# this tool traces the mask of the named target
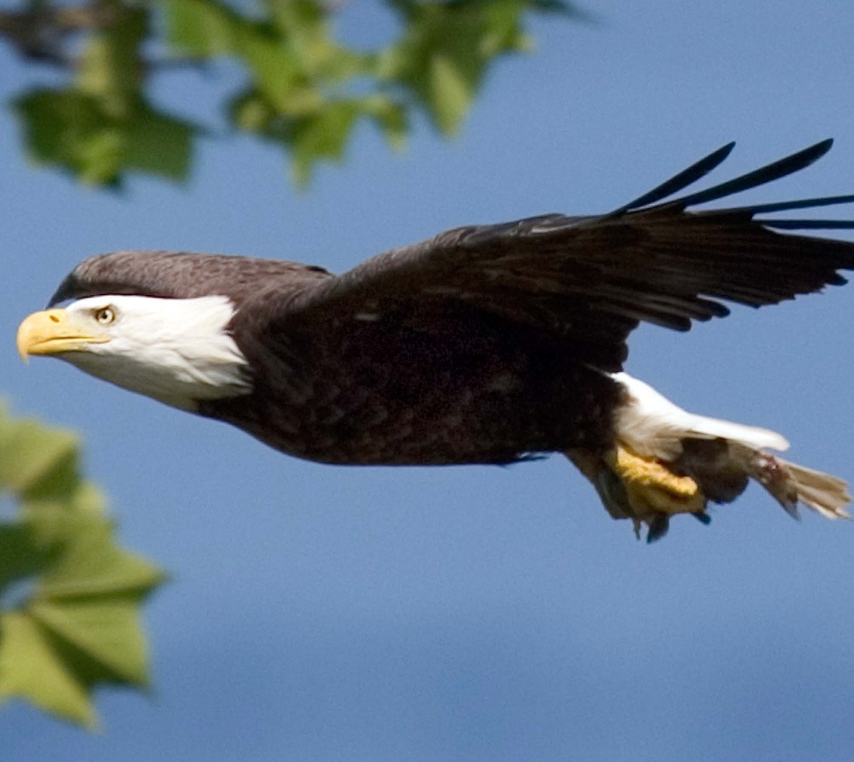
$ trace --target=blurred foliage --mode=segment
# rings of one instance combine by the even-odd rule
[[[335,20],[346,0],[259,0],[250,3],[221,0],[96,0],[76,3],[28,0],[16,11],[0,11],[0,35],[27,60],[52,66],[61,72],[62,86],[27,88],[12,103],[21,123],[27,151],[34,161],[63,169],[87,184],[117,188],[130,172],[143,172],[178,181],[188,176],[194,139],[214,133],[194,121],[192,115],[168,114],[155,104],[153,76],[193,68],[210,72],[226,61],[239,72],[237,89],[224,95],[224,114],[229,127],[275,143],[289,154],[296,183],[306,185],[318,161],[341,161],[357,124],[366,120],[377,126],[393,149],[401,148],[415,115],[423,113],[440,133],[449,137],[458,130],[491,65],[503,56],[531,48],[524,26],[525,19],[535,13],[579,15],[571,3],[558,0],[388,0],[381,4],[396,18],[398,37],[371,51],[348,47],[335,37]]]
[[[92,483],[82,479],[78,471],[79,443],[72,433],[47,428],[36,421],[11,419],[0,406],[0,490],[17,501],[16,510],[5,500],[0,520],[0,698],[20,697],[50,713],[91,728],[97,723],[91,695],[96,687],[109,683],[144,688],[148,675],[148,651],[139,616],[140,603],[163,581],[163,573],[148,562],[120,548],[114,540],[112,524],[104,513],[104,499]]]

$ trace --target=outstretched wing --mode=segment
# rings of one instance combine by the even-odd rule
[[[668,201],[669,197],[707,174],[726,158],[734,144],[721,148],[644,195],[610,213],[598,216],[574,217],[552,214],[496,225],[462,227],[445,232],[427,241],[381,254],[347,272],[321,283],[304,306],[306,317],[374,320],[416,302],[421,306],[415,319],[429,323],[433,315],[460,303],[520,323],[564,334],[569,341],[596,347],[597,362],[615,370],[625,356],[625,338],[640,320],[686,331],[692,322],[729,314],[722,300],[758,307],[845,282],[838,270],[854,269],[854,243],[775,231],[854,228],[854,221],[766,218],[767,214],[854,202],[853,195],[692,212],[687,209],[753,188],[805,168],[828,151],[833,141],[827,140],[773,163],[711,188]]]

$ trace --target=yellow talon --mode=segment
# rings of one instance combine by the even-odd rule
[[[665,490],[676,496],[689,498],[699,493],[699,487],[693,479],[687,476],[678,476],[669,470],[660,461],[644,459],[625,448],[618,446],[606,455],[611,467],[626,480],[648,486],[654,486]]]
[[[698,513],[704,511],[706,499],[696,482],[688,476],[678,476],[672,472],[660,461],[643,458],[619,445],[604,455],[608,466],[618,477],[625,488],[628,501],[632,510],[637,517],[643,518],[655,513],[665,513],[671,515],[682,513]]]
[[[649,526],[648,540],[654,540],[666,533],[669,517],[681,513],[688,513],[703,517],[707,499],[696,481],[690,477],[676,475],[665,462],[640,456],[624,445],[619,444],[604,453],[580,449],[569,450],[565,453],[595,487],[606,509],[614,519],[631,519],[638,537],[643,524]]]

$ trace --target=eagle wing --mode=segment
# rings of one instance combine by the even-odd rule
[[[832,141],[827,140],[771,164],[708,189],[667,200],[720,165],[735,144],[724,146],[639,198],[605,215],[579,217],[551,214],[500,224],[454,228],[426,241],[380,254],[308,291],[300,311],[304,318],[376,320],[405,309],[409,323],[421,321],[425,331],[438,314],[462,306],[562,335],[570,342],[589,348],[585,359],[607,370],[617,370],[626,356],[625,337],[642,321],[686,331],[693,322],[729,314],[721,300],[759,307],[846,281],[837,271],[854,268],[854,243],[779,232],[783,230],[854,228],[854,221],[766,218],[765,214],[854,202],[854,194],[724,209],[688,211],[693,207],[767,183],[804,168],[829,151]]]

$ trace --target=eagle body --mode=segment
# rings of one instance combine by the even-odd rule
[[[220,282],[217,293],[228,298],[234,309],[227,327],[244,361],[251,391],[221,398],[195,400],[194,412],[236,425],[271,446],[290,455],[333,464],[425,465],[510,463],[537,453],[560,451],[573,447],[601,447],[612,438],[612,413],[621,390],[608,375],[578,360],[594,353],[566,334],[547,332],[435,295],[402,302],[368,297],[346,312],[311,309],[338,280],[320,268],[264,259],[148,251],[144,262],[167,286],[146,286],[147,297],[175,299],[179,287],[184,299],[206,298],[213,287],[204,277]],[[118,253],[91,262],[102,272],[108,269],[111,284],[101,287],[116,291],[135,276],[137,254]],[[620,354],[615,352],[607,367],[618,366]]]
[[[628,204],[604,215],[577,217],[552,214],[499,224],[456,228],[423,242],[381,254],[338,276],[318,266],[275,260],[181,252],[119,251],[83,260],[61,283],[45,311],[29,316],[18,329],[19,352],[58,356],[99,377],[180,408],[233,424],[284,453],[330,464],[430,465],[508,463],[551,452],[565,453],[593,484],[610,515],[648,525],[651,540],[663,535],[673,514],[688,513],[705,520],[708,502],[731,502],[754,479],[793,515],[799,502],[831,518],[842,517],[849,498],[844,481],[785,461],[767,451],[786,449],[787,440],[772,431],[689,414],[623,371],[628,334],[642,321],[684,331],[694,322],[727,315],[726,301],[757,307],[846,282],[839,271],[854,268],[854,244],[790,231],[853,228],[852,221],[781,218],[776,213],[854,202],[854,195],[695,211],[696,207],[801,170],[830,149],[828,140],[709,189],[670,198],[723,162],[733,145],[723,147]]]
[[[472,306],[428,304],[386,312],[379,305],[367,318],[363,315],[333,319],[319,333],[296,317],[270,331],[251,332],[250,336],[278,336],[275,344],[240,341],[241,331],[236,329],[236,339],[256,376],[252,394],[204,402],[198,412],[239,426],[273,447],[296,456],[333,464],[437,465],[512,462],[536,453],[563,451],[572,447],[603,447],[613,436],[612,412],[619,396],[619,386],[607,375],[579,363],[571,344],[524,326],[515,326],[500,317],[474,315]]]

